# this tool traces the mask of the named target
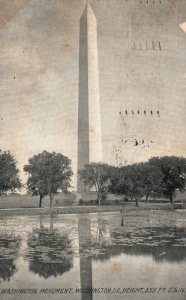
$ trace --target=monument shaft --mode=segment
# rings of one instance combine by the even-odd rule
[[[84,165],[93,162],[98,162],[102,161],[102,153],[101,130],[100,101],[99,80],[98,57],[97,32],[97,24],[95,15],[89,3],[85,8],[80,21],[79,53],[79,83],[78,116],[78,161],[77,163],[78,171],[83,169]],[[82,191],[84,188],[80,181],[79,176],[78,177],[77,191]]]

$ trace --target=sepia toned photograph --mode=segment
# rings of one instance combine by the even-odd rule
[[[0,0],[0,300],[7,300],[76,300],[186,300],[186,0]]]

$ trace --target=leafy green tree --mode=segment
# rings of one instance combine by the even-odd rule
[[[134,164],[125,167],[124,175],[124,179],[125,193],[128,198],[132,200],[134,199],[136,203],[136,206],[138,206],[139,199],[145,195],[145,189],[143,184],[142,169],[140,165],[138,164]]]
[[[22,186],[19,176],[19,170],[16,165],[17,163],[13,155],[8,151],[1,151],[0,149],[0,194],[4,192],[11,191],[13,191],[17,189],[20,189]]]
[[[136,203],[136,206],[138,206],[139,199],[143,196],[145,195],[145,191],[143,183],[142,173],[142,169],[140,165],[138,164],[134,164],[132,165],[124,166],[120,168],[112,168],[109,189],[110,192],[119,195],[123,195],[125,199],[129,200],[128,199],[132,201],[134,199]]]
[[[144,189],[146,200],[147,203],[150,196],[153,197],[158,197],[162,195],[163,187],[162,180],[163,182],[163,174],[159,168],[155,166],[151,165],[150,165],[147,163],[141,163],[138,165],[140,169],[141,167],[141,172],[142,186]]]
[[[186,160],[186,158],[173,156],[167,157],[169,156],[166,156],[162,157],[153,157],[149,160],[149,164],[151,165],[159,168],[163,174],[163,192],[166,197],[170,199],[170,203],[173,203],[173,199],[175,192],[176,189],[181,190],[183,190],[185,186]]]
[[[103,196],[105,198],[107,190],[109,180],[110,176],[109,175],[109,171],[110,167],[106,164],[100,163],[89,163],[91,164],[86,164],[83,170],[79,171],[79,172],[81,179],[81,180],[86,187],[87,185],[90,189],[93,188],[94,188],[97,194],[97,200],[99,205],[100,205],[102,200],[103,200]]]
[[[110,170],[109,190],[110,193],[118,195],[123,195],[124,197],[125,200],[126,198],[126,190],[127,186],[125,184],[125,180],[126,178],[125,173],[126,167],[116,167],[112,166]]]
[[[38,154],[29,159],[29,164],[24,166],[24,171],[28,173],[29,177],[27,181],[27,186],[29,191],[36,195],[40,195],[40,200],[39,204],[41,207],[41,203],[44,196],[49,195],[50,201],[50,208],[52,208],[53,196],[59,189],[61,189],[66,192],[70,186],[71,176],[73,175],[71,167],[71,160],[67,157],[59,153],[54,152],[50,153],[46,151],[42,151],[44,152]]]

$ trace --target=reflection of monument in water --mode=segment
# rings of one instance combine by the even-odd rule
[[[124,254],[127,256],[143,256],[152,257],[153,260],[158,262],[163,261],[167,261],[172,263],[184,261],[186,256],[183,238],[186,233],[186,228],[176,228],[173,221],[172,227],[157,227],[157,223],[149,227],[148,219],[144,227],[136,227],[131,230],[131,223],[121,222],[123,217],[118,215],[117,221],[111,224],[110,219],[106,219],[100,215],[93,218],[89,216],[79,216],[78,221],[78,227],[75,226],[76,237],[78,237],[79,249],[80,280],[81,296],[81,300],[93,300],[93,294],[92,289],[96,288],[95,281],[97,272],[93,262],[103,262]],[[47,279],[52,276],[56,277],[61,276],[68,271],[72,271],[72,280],[73,278],[73,258],[75,254],[72,250],[74,236],[70,237],[68,232],[61,227],[53,226],[53,217],[50,218],[50,224],[47,226],[43,226],[43,220],[41,215],[40,222],[40,228],[34,228],[28,239],[28,252],[29,270],[33,273]]]
[[[87,4],[84,10],[80,20],[79,50],[79,83],[78,116],[78,161],[77,163],[78,171],[82,169],[84,165],[93,162],[100,162],[102,159],[101,127],[100,106],[99,80],[98,61],[97,32],[97,24],[95,15],[89,3]],[[77,187],[78,191],[84,191],[84,186],[80,182],[78,177],[78,185]]]
[[[91,243],[91,233],[90,220],[88,219],[80,219],[78,223],[79,246],[80,266],[80,277],[81,289],[84,290],[88,289],[92,289],[92,257],[83,255],[81,255],[81,252],[88,247]],[[91,300],[92,298],[92,293],[91,291],[88,293],[82,293],[81,300]]]

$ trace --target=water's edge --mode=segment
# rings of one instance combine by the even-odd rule
[[[172,206],[168,204],[159,206],[161,205],[155,206],[157,205],[151,205],[148,207],[138,207],[127,205],[122,206],[118,205],[114,205],[90,206],[71,206],[57,207],[53,207],[51,211],[51,209],[47,207],[43,208],[18,208],[0,209],[0,217],[18,215],[50,215],[51,213],[56,214],[72,214],[87,213],[108,212],[115,212],[123,210],[124,211],[129,211],[150,210],[173,210]]]

